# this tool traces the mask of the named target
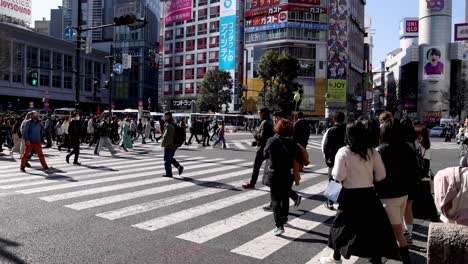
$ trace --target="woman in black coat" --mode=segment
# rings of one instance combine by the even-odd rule
[[[294,179],[293,170],[293,161],[298,152],[298,146],[292,141],[293,129],[293,124],[289,121],[285,119],[280,119],[275,126],[275,135],[268,139],[264,151],[264,155],[267,160],[265,167],[264,178],[263,183],[271,187],[271,201],[276,227],[274,230],[274,234],[278,236],[284,233],[284,225],[287,221],[287,217],[289,212],[289,196]]]

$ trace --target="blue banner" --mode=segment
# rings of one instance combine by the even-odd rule
[[[228,16],[220,17],[220,25],[219,48],[219,70],[229,71],[230,70],[235,70],[236,50],[236,34],[237,30],[236,23],[236,15],[232,15]]]

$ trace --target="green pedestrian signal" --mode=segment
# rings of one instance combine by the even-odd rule
[[[29,75],[30,79],[30,85],[33,86],[38,86],[38,72],[36,71],[30,71]]]

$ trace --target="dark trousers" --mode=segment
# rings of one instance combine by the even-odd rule
[[[196,134],[192,133],[191,134],[191,135],[188,141],[188,143],[191,143],[192,138],[195,137],[196,140],[199,144],[200,141],[197,136]]]
[[[276,227],[283,227],[285,222],[286,222],[289,211],[289,197],[291,188],[287,186],[275,186],[273,185],[270,192],[272,208],[274,214],[274,218]]]
[[[47,143],[45,147],[48,148],[52,147],[52,137],[51,132],[47,131],[46,130],[45,136],[46,134],[46,139]]]
[[[68,134],[64,134],[64,142],[63,140],[62,144],[60,144],[59,148],[68,148],[66,149],[70,150],[70,141],[69,136]]]
[[[259,174],[261,166],[265,159],[264,156],[263,151],[264,153],[264,148],[259,148],[257,150],[253,166],[253,170],[250,182],[251,185],[255,185],[258,179]]]
[[[171,176],[172,178],[172,169],[171,165],[172,165],[177,168],[181,167],[180,166],[180,165],[176,160],[174,157],[176,150],[176,149],[165,148],[164,151],[164,165],[166,173],[166,176]]]
[[[202,142],[203,140],[203,146],[208,145],[209,147],[210,137],[209,133],[205,133],[204,135],[203,133],[203,137]]]
[[[94,154],[98,154],[98,152],[100,141],[100,137],[97,137],[96,141],[96,145],[94,150]]]
[[[73,154],[74,156],[74,163],[78,163],[78,160],[80,152],[80,143],[78,142],[71,142],[72,151],[67,155],[67,159],[69,159]]]

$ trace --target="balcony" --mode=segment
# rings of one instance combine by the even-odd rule
[[[194,50],[194,46],[192,45],[193,46],[188,46],[186,47],[186,51],[190,51]]]
[[[172,49],[168,49],[163,52],[166,54],[171,54],[172,53]]]
[[[185,75],[185,79],[193,79],[194,77],[194,75],[192,74],[188,74],[190,75]]]
[[[175,48],[175,53],[183,52],[184,50],[183,46],[182,48]]]
[[[208,46],[211,47],[218,47],[219,43],[212,43]]]
[[[218,58],[210,58],[209,61],[210,63],[214,62],[218,62]]]
[[[193,65],[194,61],[192,58],[191,60],[187,60],[185,64],[188,65]]]

